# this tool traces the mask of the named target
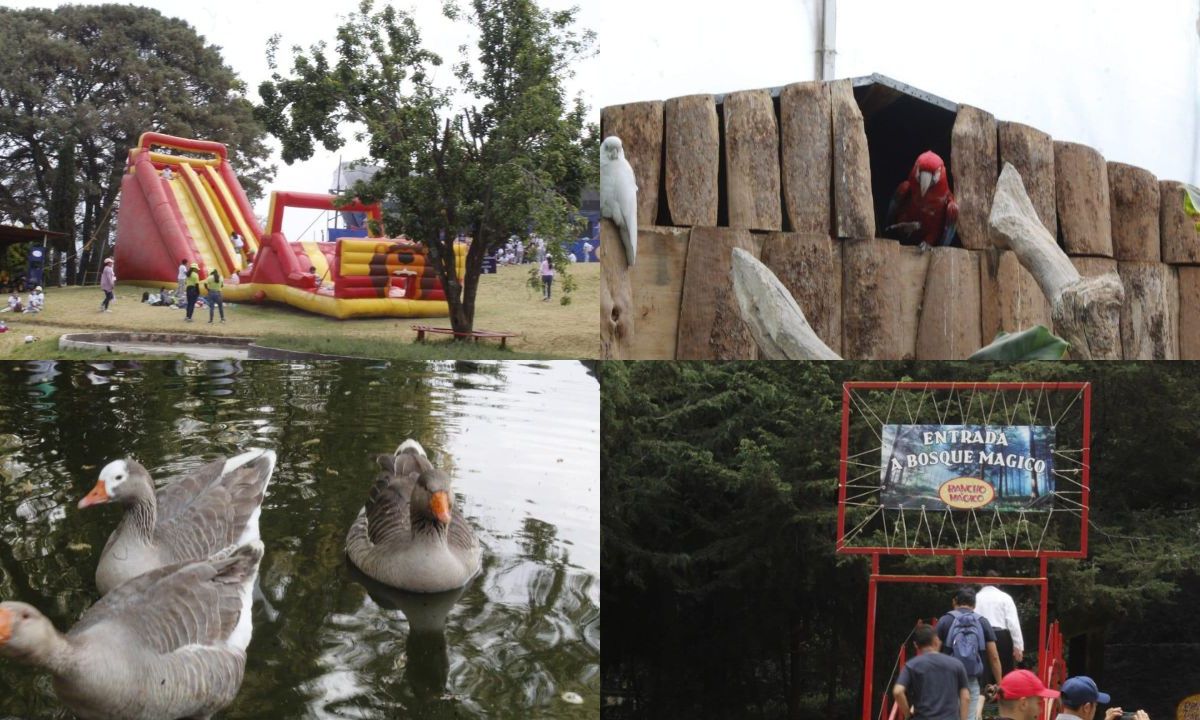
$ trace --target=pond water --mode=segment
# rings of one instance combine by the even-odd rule
[[[219,718],[595,718],[599,712],[600,617],[599,598],[599,387],[582,363],[311,363],[162,361],[158,363],[0,363],[0,599],[22,600],[40,608],[64,632],[97,597],[93,574],[100,552],[120,513],[114,506],[76,510],[106,461],[126,455],[139,459],[160,483],[216,458],[252,447],[274,448],[279,457],[260,521],[265,550],[245,680],[235,702]],[[343,539],[375,476],[374,454],[391,452],[407,436],[420,440],[435,463],[451,473],[459,503],[485,548],[482,572],[457,596],[410,596],[364,585],[344,560]],[[69,718],[52,693],[49,674],[0,658],[0,717]]]

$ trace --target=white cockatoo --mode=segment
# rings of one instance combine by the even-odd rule
[[[612,219],[619,229],[629,265],[633,265],[636,257],[637,235],[637,184],[631,164],[625,158],[621,140],[614,135],[604,139],[601,147],[600,168],[600,184],[601,216]]]

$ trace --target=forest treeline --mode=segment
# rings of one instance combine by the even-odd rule
[[[1069,671],[1091,674],[1129,707],[1145,707],[1153,717],[1172,717],[1178,700],[1200,690],[1200,663],[1179,663],[1200,649],[1200,635],[1192,611],[1200,577],[1200,367],[1188,364],[1092,364],[1046,363],[1006,367],[961,363],[645,363],[602,364],[602,579],[607,618],[604,657],[605,717],[855,717],[860,710],[869,560],[834,554],[842,382],[849,380],[1089,381],[1093,383],[1090,550],[1088,559],[1050,562],[1050,618],[1059,620],[1069,643]],[[879,592],[876,694],[886,686],[900,646],[917,618],[938,616],[949,609],[950,586],[888,585]],[[968,559],[966,573],[1036,574],[1036,560]],[[884,571],[952,574],[950,559],[885,558]],[[1037,591],[1015,589],[1032,662],[1037,632]]]

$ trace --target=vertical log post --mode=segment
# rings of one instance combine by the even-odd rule
[[[836,353],[841,353],[842,333],[842,267],[840,242],[824,234],[772,233],[764,237],[761,261],[772,272],[795,299],[813,330],[822,341]]]
[[[759,258],[761,240],[746,230],[695,227],[689,236],[676,354],[678,360],[714,360],[757,359],[757,346],[749,329],[741,319],[731,285],[732,249],[738,247]]]
[[[664,105],[665,159],[665,191],[670,224],[676,226],[716,226],[718,220],[720,144],[718,118],[713,97],[709,95],[692,95],[667,100]]]
[[[833,180],[835,223],[835,235],[839,238],[866,239],[875,237],[875,223],[868,145],[862,113],[854,98],[850,80],[839,80],[829,83],[831,95],[833,139]]]
[[[1083,144],[1055,141],[1055,149],[1056,205],[1060,232],[1066,252],[1070,255],[1085,255],[1113,257],[1110,210],[1106,164],[1104,158],[1094,149]]]
[[[780,230],[782,226],[780,179],[779,135],[772,96],[765,89],[732,93],[724,97],[723,106],[725,133],[726,185],[728,207],[729,227],[759,230]]]
[[[829,86],[821,82],[805,82],[784,86],[780,96],[780,115],[782,159],[781,177],[786,221],[792,231],[805,234],[816,234],[828,236],[831,230],[831,212],[832,208],[831,183],[833,156],[831,101]]]
[[[631,359],[630,351],[634,332],[634,322],[632,288],[625,250],[617,227],[611,220],[601,219],[601,238],[598,254],[601,267],[601,349],[600,358],[606,360],[620,360]]]
[[[638,260],[632,269],[633,313],[637,329],[630,346],[630,356],[635,359],[644,360],[674,359],[675,355],[689,234],[687,228],[652,227],[639,229]]]
[[[1050,135],[1038,129],[1016,122],[1000,121],[997,126],[1000,164],[1011,163],[1021,176],[1028,195],[1038,216],[1052,237],[1057,237],[1058,231],[1054,142]]]
[[[968,105],[960,105],[952,131],[951,144],[951,160],[953,188],[959,208],[957,232],[963,248],[983,250],[991,247],[988,214],[994,192],[997,173],[997,141],[996,120],[990,113]]]
[[[638,226],[654,226],[657,222],[663,137],[664,112],[663,103],[659,101],[634,103],[607,107],[602,110],[602,139],[616,134],[621,140],[625,155],[634,172],[637,188]]]

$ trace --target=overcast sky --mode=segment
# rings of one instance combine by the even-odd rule
[[[208,43],[220,47],[226,63],[245,81],[251,101],[258,102],[257,86],[270,76],[265,54],[266,41],[276,32],[282,36],[279,60],[285,70],[290,68],[291,45],[307,47],[321,40],[332,41],[342,18],[358,6],[357,0],[326,2],[267,0],[142,0],[133,4],[155,8],[165,15],[181,18],[191,24]],[[458,58],[458,46],[465,43],[474,46],[475,35],[465,21],[454,23],[441,16],[441,0],[411,0],[392,4],[413,13],[421,29],[425,45],[441,55],[446,62],[439,70],[442,85],[455,81],[449,65]],[[276,156],[277,176],[268,189],[327,192],[337,168],[339,153],[329,153],[319,146],[312,160],[287,166]],[[326,225],[319,211],[289,210],[285,217],[285,234],[291,239],[310,239]],[[569,85],[572,95],[586,89],[585,101],[594,106],[594,94],[589,89],[597,87],[597,61],[595,57],[578,64],[576,77]],[[579,2],[567,0],[539,0],[543,7],[557,9],[580,5],[580,27],[596,29],[599,3],[594,0]],[[45,0],[0,0],[0,4],[12,7],[56,7],[65,3]],[[347,162],[365,156],[365,147],[351,142],[339,152]],[[266,217],[270,194],[255,204],[256,213]],[[385,0],[377,0],[376,7],[385,6]],[[468,0],[460,0],[460,7],[469,5]]]
[[[1028,123],[1060,139],[1088,143],[1110,159],[1146,167],[1162,178],[1200,182],[1200,0],[1161,0],[1133,3],[1123,0],[1044,0],[887,2],[880,0],[837,0],[836,77],[850,77],[880,73],[956,102],[975,104],[1002,119]],[[595,107],[683,95],[776,86],[814,78],[816,0],[739,0],[735,3],[628,0],[603,0],[604,12],[600,20],[600,81]]]

